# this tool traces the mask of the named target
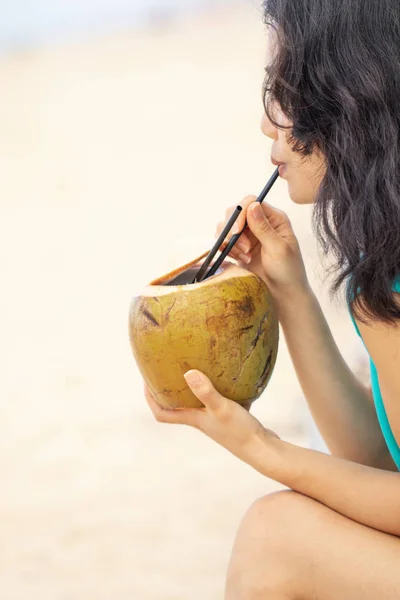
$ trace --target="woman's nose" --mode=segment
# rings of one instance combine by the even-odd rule
[[[266,114],[264,113],[262,117],[260,127],[261,125],[261,129],[262,133],[271,139],[277,140],[278,136],[278,132],[277,128],[273,125]]]

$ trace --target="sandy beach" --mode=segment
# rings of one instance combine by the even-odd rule
[[[269,142],[260,134],[261,86],[265,56],[265,32],[256,8],[237,8],[206,12],[174,22],[158,23],[144,31],[99,38],[92,41],[33,50],[0,59],[0,268],[2,279],[0,302],[0,478],[3,486],[0,496],[0,600],[221,600],[225,572],[236,528],[247,507],[258,497],[279,488],[193,430],[155,424],[143,400],[141,379],[132,358],[126,324],[130,299],[145,283],[202,252],[211,244],[216,223],[223,218],[226,207],[260,191],[272,171]],[[310,443],[309,417],[283,340],[271,385],[254,407],[254,413],[287,440],[306,445]],[[329,302],[311,229],[309,209],[292,205],[280,180],[271,194],[271,202],[289,212],[303,249],[308,271],[347,361],[357,363],[362,352],[342,305]]]

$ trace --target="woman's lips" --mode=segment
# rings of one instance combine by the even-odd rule
[[[271,161],[273,165],[277,166],[279,169],[279,173],[280,177],[283,177],[286,171],[286,164],[282,162],[278,161],[272,157],[271,156]]]

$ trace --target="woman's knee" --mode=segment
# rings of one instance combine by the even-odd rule
[[[269,495],[259,499],[250,507],[243,519],[238,532],[232,556],[228,579],[228,588],[240,590],[239,598],[264,598],[267,592],[271,598],[282,598],[297,597],[298,587],[300,583],[299,579],[301,575],[296,552],[293,547],[293,523],[301,517],[301,513],[304,509],[303,497],[297,493],[286,491]]]
[[[293,527],[299,522],[299,518],[303,520],[308,509],[308,504],[313,501],[306,497],[292,491],[283,491],[270,494],[263,497],[254,502],[247,511],[241,523],[240,529],[250,535],[263,538],[268,543],[281,543],[285,541],[286,534],[293,536]]]

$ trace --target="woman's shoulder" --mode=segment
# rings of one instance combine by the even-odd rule
[[[362,336],[359,328],[353,313],[352,306],[352,301],[355,299],[352,297],[348,299],[348,309],[350,316],[351,319],[355,329],[358,335],[362,338]],[[395,278],[393,282],[392,288],[393,292],[398,293],[400,294],[400,271],[399,273]]]

